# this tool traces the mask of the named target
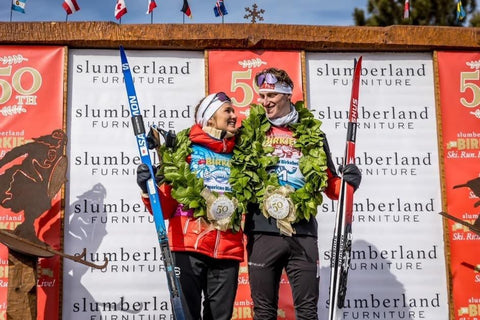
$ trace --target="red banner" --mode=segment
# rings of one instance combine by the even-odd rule
[[[464,221],[472,224],[478,219],[480,212],[480,68],[480,53],[470,52],[438,52],[438,62],[442,131],[442,148],[445,167],[445,184],[447,209],[448,213]],[[447,224],[450,244],[450,271],[454,316],[456,320],[475,320],[480,318],[480,275],[475,269],[480,263],[478,253],[480,249],[480,237],[462,224],[449,220]]]
[[[285,70],[287,72],[294,83],[294,89],[292,97],[292,102],[303,100],[303,90],[301,72],[301,65],[300,52],[294,51],[255,51],[241,50],[237,51],[217,50],[208,51],[208,89],[209,93],[223,91],[232,98],[232,102],[236,109],[239,120],[244,119],[247,111],[252,103],[256,104],[259,97],[258,92],[258,86],[254,83],[256,73],[268,68],[273,67]]]
[[[19,46],[2,46],[0,58],[0,229],[15,230],[15,234],[30,241],[40,241],[40,244],[47,244],[54,249],[61,249],[61,188],[66,171],[66,163],[65,152],[66,136],[63,131],[63,100],[65,51],[63,47]],[[61,278],[60,259],[57,255],[49,258],[40,258],[37,262],[37,319],[59,319],[59,296]],[[6,313],[15,312],[7,307],[8,273],[9,268],[7,247],[0,244],[0,319],[7,319]],[[33,260],[38,255],[32,255]]]
[[[288,51],[254,51],[242,50],[236,51],[214,50],[208,52],[208,89],[209,93],[222,91],[231,97],[239,120],[245,119],[251,103],[257,103],[258,95],[258,87],[255,83],[255,75],[264,69],[272,67],[285,70],[289,75],[294,83],[294,91],[292,97],[292,102],[303,100],[303,90],[301,72],[301,57],[300,52]],[[248,279],[248,267],[246,260],[241,264],[239,278],[239,286],[232,319],[253,319],[253,305],[250,295],[250,289]],[[280,286],[279,297],[278,319],[294,319],[295,315],[289,283],[285,273],[283,273]]]

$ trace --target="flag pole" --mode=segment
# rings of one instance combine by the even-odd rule
[[[151,13],[150,12],[151,18],[151,24],[153,24],[153,9]]]
[[[12,22],[12,16],[13,10],[12,5],[10,5],[10,22]]]
[[[222,14],[222,24],[224,24],[224,14]],[[225,1],[224,0],[224,2],[225,2]]]

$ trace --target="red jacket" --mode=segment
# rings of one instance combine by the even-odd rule
[[[203,219],[198,219],[191,216],[181,215],[178,214],[182,207],[171,195],[171,186],[164,184],[159,187],[159,195],[164,218],[168,220],[168,234],[170,249],[173,251],[183,251],[200,253],[213,258],[222,259],[230,259],[243,261],[244,255],[243,232],[223,231],[215,229]],[[199,144],[212,150],[219,153],[228,153],[232,152],[234,145],[234,138],[228,139],[215,139],[206,134],[199,125],[195,125],[191,128],[190,139],[193,143]],[[151,208],[149,198],[141,197],[150,212]]]

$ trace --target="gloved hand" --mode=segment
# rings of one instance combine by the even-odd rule
[[[160,144],[158,133],[156,135],[153,128],[150,128],[150,129],[146,137],[147,147],[149,150],[157,148]]]
[[[147,181],[151,178],[151,175],[148,166],[145,164],[140,164],[137,168],[137,183],[143,193],[148,193]],[[155,174],[157,170],[157,167],[153,166],[152,168],[154,173]],[[155,176],[155,181],[158,182],[162,178]]]
[[[354,188],[354,190],[357,190],[361,182],[361,177],[362,179],[361,173],[357,166],[354,164],[348,164],[345,166],[341,165],[339,168],[339,171],[342,175],[344,180]]]

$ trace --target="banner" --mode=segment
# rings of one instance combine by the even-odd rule
[[[308,106],[317,118],[323,122],[322,129],[326,134],[336,167],[340,165],[344,156],[349,107],[355,58],[363,55],[360,85],[356,150],[356,162],[362,172],[362,184],[355,194],[352,249],[345,306],[341,311],[342,319],[382,319],[386,320],[411,319],[448,319],[447,287],[446,283],[442,219],[437,213],[441,208],[441,194],[439,173],[433,67],[431,55],[426,53],[307,53],[306,58]],[[325,197],[318,214],[321,265],[320,318],[326,318],[329,304],[330,255],[337,202]]]
[[[69,72],[68,119],[70,147],[69,151],[70,169],[66,200],[64,241],[66,250],[79,253],[84,246],[87,251],[86,260],[102,265],[107,258],[108,266],[100,270],[65,260],[64,275],[63,320],[136,319],[170,319],[172,314],[164,266],[152,217],[141,202],[140,190],[136,182],[136,168],[141,163],[131,122],[127,96],[121,68],[119,50],[69,50]],[[205,72],[203,52],[187,51],[140,51],[126,50],[139,102],[147,131],[149,125],[156,124],[164,129],[179,131],[192,125],[196,105],[205,94]],[[152,163],[158,163],[158,156],[151,151]]]
[[[23,46],[2,46],[0,60],[0,229],[13,230],[20,238],[43,245],[48,244],[52,249],[61,250],[61,190],[66,172],[65,145],[67,141],[63,129],[63,97],[65,49],[61,47]],[[58,256],[37,259],[32,256],[37,266],[36,293],[38,319],[57,319],[59,312],[60,272],[60,260]],[[9,249],[0,243],[0,319],[7,319],[7,295],[8,289]],[[29,278],[20,280],[27,286]],[[27,291],[23,297],[28,301]]]
[[[208,93],[223,91],[232,99],[232,103],[236,109],[236,113],[238,117],[237,125],[247,116],[251,104],[258,104],[258,87],[255,83],[255,75],[265,69],[272,67],[283,69],[287,72],[294,83],[294,88],[292,99],[294,102],[303,100],[303,91],[301,73],[301,61],[300,52],[296,51],[262,51],[236,50],[232,51],[226,50],[210,50],[208,53]]]
[[[452,215],[468,223],[473,224],[478,221],[480,210],[480,112],[480,54],[476,52],[437,52],[438,63],[439,85],[440,92],[442,149],[445,171],[445,184],[447,212]],[[454,320],[472,320],[480,318],[480,278],[477,267],[480,263],[477,253],[480,249],[480,236],[461,224],[448,219],[447,224],[447,238],[450,244],[450,270],[453,310]]]

